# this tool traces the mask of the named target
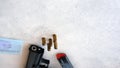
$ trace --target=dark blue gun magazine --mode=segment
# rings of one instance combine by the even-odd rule
[[[73,68],[73,67],[66,54],[64,53],[59,53],[57,54],[56,55],[57,59],[62,67],[63,68]]]

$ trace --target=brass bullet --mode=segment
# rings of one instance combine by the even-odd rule
[[[53,34],[53,39],[54,45],[54,49],[58,49],[57,40],[57,35],[55,34]]]
[[[49,41],[47,45],[48,52],[49,50],[50,52],[52,45],[52,39],[51,38],[47,41]]]
[[[51,49],[49,43],[47,45],[47,50],[50,51]]]
[[[42,45],[44,46],[46,43],[46,38],[44,37],[42,37]]]

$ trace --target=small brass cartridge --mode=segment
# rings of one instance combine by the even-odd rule
[[[42,45],[44,46],[46,43],[46,38],[44,37],[42,37]]]
[[[52,39],[51,38],[47,41],[49,41],[47,45],[48,52],[49,50],[50,52],[52,45]]]
[[[57,41],[57,37],[56,34],[53,34],[53,39],[54,45],[54,49],[58,49]]]
[[[51,49],[49,43],[47,45],[47,50],[50,51]]]

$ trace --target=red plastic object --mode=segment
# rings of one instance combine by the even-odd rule
[[[66,56],[64,53],[60,53],[56,54],[57,59],[59,59]]]

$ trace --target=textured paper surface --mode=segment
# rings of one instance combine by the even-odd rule
[[[47,52],[47,50],[45,51],[44,58],[50,59],[51,61],[50,68],[61,68],[58,62],[55,57],[56,52],[62,52],[66,53],[68,57],[74,66],[76,68],[119,68],[120,66],[120,0],[0,0],[0,36],[3,37],[19,39],[25,40],[25,42],[29,43],[33,43],[40,44],[40,40],[42,36],[44,36],[50,38],[52,33],[56,33],[58,36],[58,41],[59,49],[55,50],[52,48],[51,52]],[[25,68],[26,61],[28,53],[28,49],[29,45],[24,45],[24,48],[25,47],[21,56],[17,55],[18,56],[0,55],[0,64],[0,68]],[[9,62],[7,61],[10,60]],[[23,61],[18,61],[21,60]]]

